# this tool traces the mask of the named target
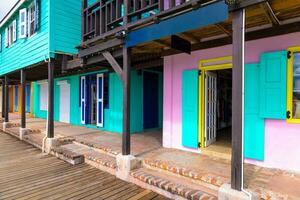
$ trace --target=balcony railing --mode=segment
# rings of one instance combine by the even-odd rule
[[[83,0],[82,9],[82,41],[84,42],[93,38],[100,36],[108,35],[110,33],[114,33],[124,29],[125,25],[136,22],[142,19],[145,19],[153,15],[157,14],[161,12],[181,5],[185,3],[190,0],[98,0],[93,4],[88,6],[87,0]],[[123,2],[129,2],[126,9]]]

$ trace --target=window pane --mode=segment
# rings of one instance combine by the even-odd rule
[[[295,118],[300,119],[300,53],[296,53],[294,54],[293,67],[293,118]]]

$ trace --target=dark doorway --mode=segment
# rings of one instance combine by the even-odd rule
[[[159,77],[158,73],[152,72],[144,71],[143,88],[143,117],[144,124],[143,122],[144,129],[158,128],[159,124]]]

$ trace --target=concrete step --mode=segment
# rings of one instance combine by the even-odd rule
[[[98,151],[94,150],[95,149],[84,145],[73,143],[69,143],[71,144],[66,144],[59,147],[59,150],[63,150],[65,154],[67,153],[70,155],[79,155],[83,157],[83,161],[86,163],[91,165],[101,170],[108,172],[112,174],[115,174],[117,168],[116,159],[116,158],[105,153],[102,153]]]
[[[96,144],[93,143],[89,141],[85,140],[83,140],[76,138],[76,140],[72,142],[75,144],[80,145],[82,145],[88,147],[94,150],[94,151],[98,151],[99,153],[103,153],[108,155],[111,156],[115,157],[120,153],[116,151],[115,151],[112,149],[108,147],[103,146]]]
[[[19,133],[20,128],[18,127],[13,127],[9,128],[6,128],[6,131],[4,132],[8,132],[7,133],[16,137],[19,138],[20,134]]]
[[[66,146],[67,145],[63,145],[58,147],[54,147],[51,149],[51,153],[60,159],[61,159],[73,165],[75,165],[80,164],[84,162],[84,157],[83,155],[70,150],[64,146]]]
[[[7,128],[19,127],[22,125],[18,122],[9,122],[7,126]]]
[[[131,180],[133,183],[137,184],[142,187],[152,190],[166,196],[170,198],[176,199],[180,198],[195,200],[206,199],[210,200],[217,199],[217,192],[218,192],[217,188],[211,187],[201,184],[194,183],[190,180],[171,174],[162,173],[155,170],[144,168],[140,168],[130,172]]]
[[[159,160],[145,159],[144,159],[142,163],[145,168],[161,171],[163,171],[176,175],[180,177],[184,177],[195,181],[199,181],[217,187],[219,187],[225,183],[229,182],[228,181],[225,177],[203,171],[196,170],[190,169],[186,167],[181,167],[171,163]]]

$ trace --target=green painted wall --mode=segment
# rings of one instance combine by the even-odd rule
[[[48,22],[49,22],[49,0],[41,0],[40,30],[32,36],[24,39],[19,39],[19,10],[8,20],[6,24],[0,28],[0,32],[2,36],[2,52],[0,52],[0,76],[9,72],[26,67],[27,66],[43,61],[49,58],[49,45],[48,47],[49,39],[49,26]],[[16,19],[17,21],[17,41],[7,48],[5,46],[5,29]],[[26,1],[20,8],[20,9],[28,7],[29,4],[33,2],[32,0],[30,1]]]
[[[98,128],[99,129],[120,133],[122,132],[122,125],[123,115],[122,117],[123,105],[122,101],[123,99],[123,94],[122,83],[118,76],[114,73],[109,73],[109,107],[104,110],[104,128]],[[56,78],[54,82],[55,86],[54,91],[55,95],[54,98],[54,119],[59,122],[59,100],[60,94],[58,82],[64,80],[68,81],[70,85],[70,123],[76,125],[85,126],[93,128],[97,128],[98,127],[91,125],[81,125],[80,118],[79,89],[80,76],[88,74],[82,74],[78,75],[74,75],[66,77]],[[139,132],[143,131],[143,74],[136,71],[132,71],[131,92],[131,133]],[[40,85],[35,82],[34,84],[33,113],[35,117],[46,118],[46,111],[41,111],[39,102],[40,90]],[[160,82],[160,86],[161,90],[159,95],[161,100],[160,105],[160,119],[159,117],[160,123],[160,129],[162,125],[162,75],[160,75],[161,79]]]

